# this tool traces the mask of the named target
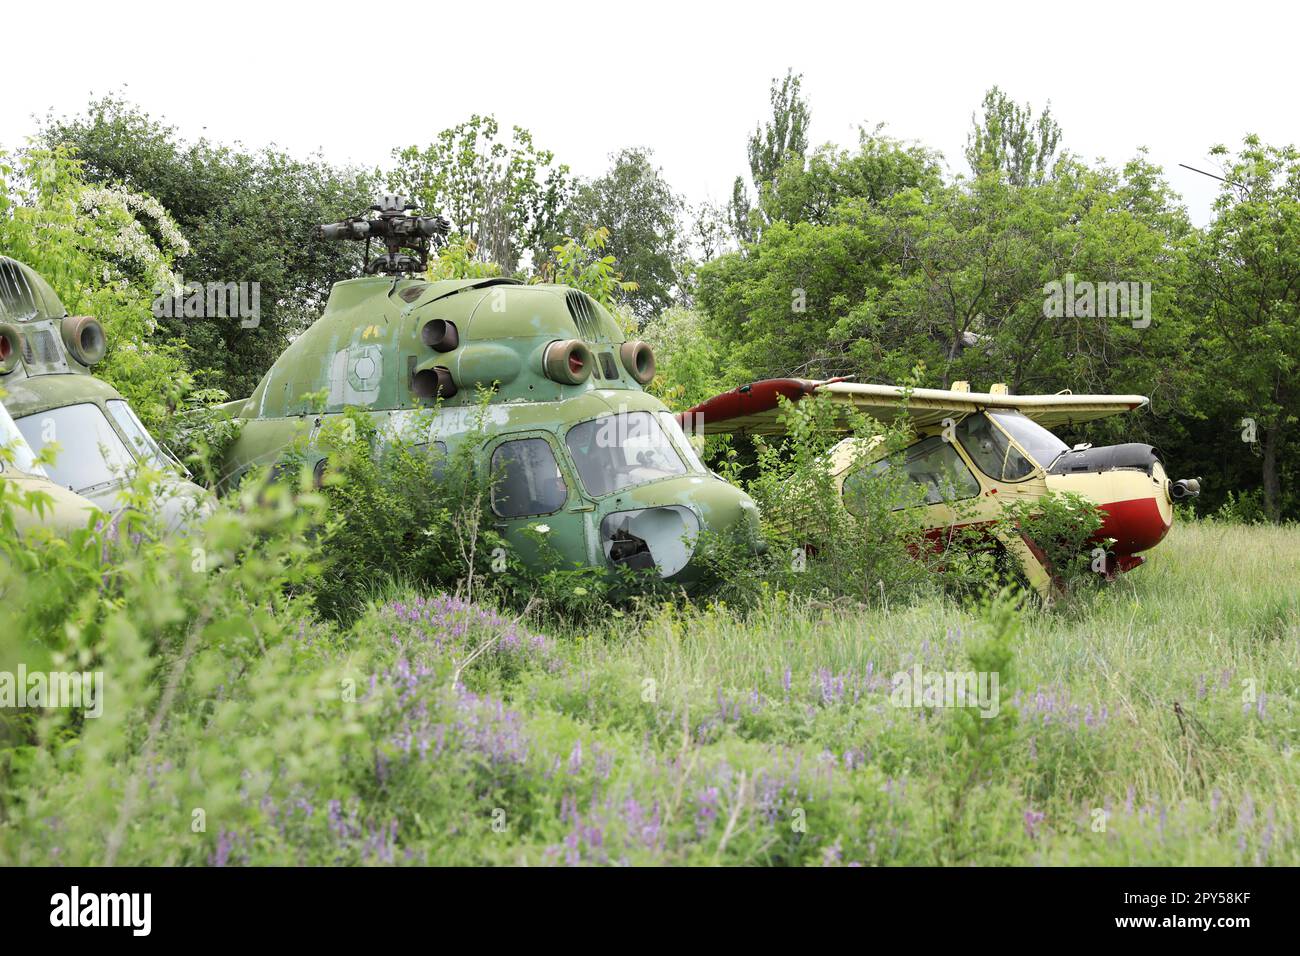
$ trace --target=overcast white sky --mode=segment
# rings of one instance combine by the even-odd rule
[[[652,147],[670,182],[691,200],[722,199],[746,164],[745,137],[767,110],[768,81],[791,67],[802,74],[812,113],[812,141],[852,145],[858,124],[885,121],[890,133],[941,149],[954,170],[964,170],[962,151],[972,112],[992,83],[1039,107],[1050,99],[1069,150],[1119,163],[1145,144],[1199,222],[1206,221],[1217,183],[1177,167],[1180,161],[1212,170],[1205,153],[1214,142],[1236,143],[1249,131],[1279,144],[1300,142],[1295,9],[1292,5],[1112,2],[1036,3],[903,3],[797,2],[593,4],[316,2],[106,3],[9,4],[0,19],[6,81],[0,100],[0,145],[13,148],[35,129],[35,115],[80,111],[91,93],[119,91],[189,135],[259,145],[273,142],[297,155],[319,150],[330,161],[384,166],[393,146],[428,143],[436,132],[479,111],[524,127],[579,175],[600,174],[611,151],[636,144]],[[396,66],[390,83],[376,67],[386,61]]]

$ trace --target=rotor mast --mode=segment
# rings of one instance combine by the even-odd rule
[[[397,194],[385,194],[367,212],[379,213],[374,218],[364,214],[338,222],[317,226],[316,233],[319,238],[342,240],[366,240],[364,272],[368,275],[382,274],[393,275],[426,271],[430,244],[440,245],[450,233],[450,222],[443,216],[423,216],[416,214],[418,208],[408,198]],[[384,243],[387,252],[372,259],[370,253],[372,239]]]

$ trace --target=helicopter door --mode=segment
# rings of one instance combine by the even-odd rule
[[[571,497],[573,484],[561,465],[552,436],[545,432],[522,432],[501,438],[489,447],[488,464],[492,481],[491,506],[496,528],[505,535],[512,550],[522,560],[530,563],[543,560],[548,554],[565,566],[587,560],[586,521],[563,510]]]

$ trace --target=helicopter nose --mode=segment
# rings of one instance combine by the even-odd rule
[[[715,477],[711,482],[697,486],[692,498],[692,507],[701,515],[705,529],[712,534],[731,539],[733,543],[742,547],[754,554],[764,554],[768,545],[762,539],[758,508],[752,499],[740,489]]]
[[[600,524],[601,547],[611,564],[639,571],[655,570],[663,578],[683,583],[693,580],[699,570],[698,552],[701,536],[736,541],[752,553],[763,553],[767,547],[760,537],[758,509],[747,494],[719,479],[690,479],[682,488],[660,488],[660,501],[607,514]]]
[[[677,504],[663,504],[650,507],[610,513],[601,523],[600,532],[602,546],[607,558],[615,565],[638,571],[656,570],[662,578],[672,578],[685,568],[693,554],[700,530],[700,522],[693,509]]]

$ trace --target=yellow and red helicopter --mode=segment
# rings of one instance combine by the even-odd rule
[[[954,529],[994,524],[1011,502],[1036,501],[1051,492],[1072,492],[1095,504],[1105,519],[1094,540],[1107,544],[1098,569],[1110,579],[1143,563],[1142,553],[1160,543],[1172,526],[1175,502],[1199,495],[1199,478],[1170,480],[1156,448],[1138,442],[1101,447],[1083,444],[1070,447],[1050,430],[1140,409],[1149,403],[1142,395],[1010,395],[1005,385],[993,385],[988,393],[972,392],[965,381],[943,390],[857,383],[842,379],[814,380],[786,378],[755,382],[711,398],[679,415],[685,429],[696,434],[746,433],[765,437],[784,433],[781,405],[818,395],[885,423],[906,417],[913,439],[901,453],[889,453],[883,442],[848,437],[830,450],[831,470],[845,507],[853,513],[855,491],[888,468],[901,468],[907,482],[921,486],[923,516],[928,535],[939,548]],[[1031,584],[1045,598],[1051,593],[1054,573],[1042,550],[1024,535],[1001,541]]]

